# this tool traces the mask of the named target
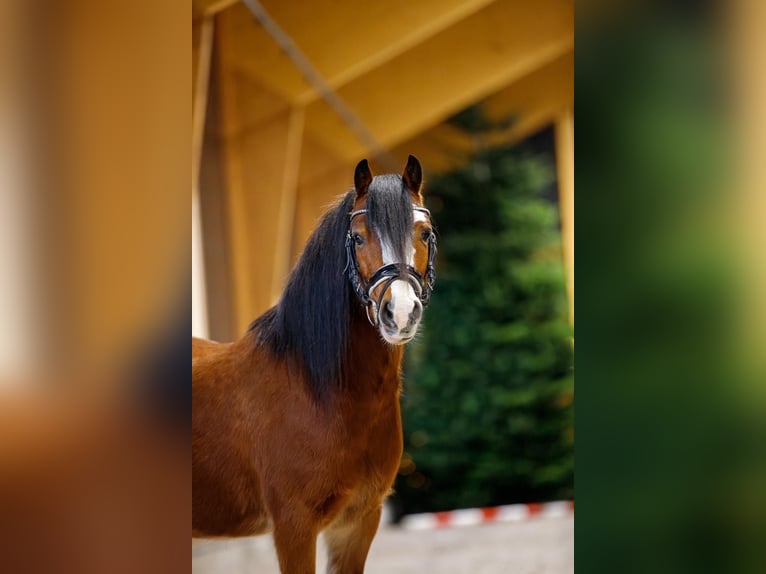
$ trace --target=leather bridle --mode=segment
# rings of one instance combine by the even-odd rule
[[[428,256],[425,275],[421,275],[413,266],[405,263],[392,263],[378,268],[369,279],[365,279],[360,272],[356,252],[354,235],[351,228],[354,217],[367,213],[367,209],[361,209],[349,213],[349,226],[346,236],[347,263],[346,268],[349,280],[357,296],[365,308],[368,320],[374,327],[378,324],[381,303],[386,292],[395,280],[406,280],[412,285],[421,302],[424,307],[428,305],[435,282],[434,262],[437,250],[435,234],[432,230],[427,241],[428,245]],[[430,211],[425,208],[413,205],[413,210],[427,214],[430,220]],[[372,296],[373,292],[379,285],[383,286],[376,300]]]

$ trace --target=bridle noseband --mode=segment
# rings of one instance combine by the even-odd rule
[[[412,285],[424,307],[428,305],[435,282],[434,262],[437,250],[435,233],[431,231],[428,241],[428,256],[425,276],[421,275],[413,266],[405,263],[392,263],[378,268],[369,279],[365,280],[360,272],[356,254],[355,243],[351,227],[354,217],[367,213],[367,209],[360,209],[349,214],[349,226],[346,236],[347,263],[346,268],[349,280],[360,301],[364,305],[369,322],[374,326],[378,325],[380,305],[385,294],[395,280],[406,280]],[[372,297],[372,292],[381,284],[384,285],[376,301]],[[413,210],[424,213],[430,218],[430,211],[425,208],[413,205]]]

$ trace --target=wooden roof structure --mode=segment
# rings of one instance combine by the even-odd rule
[[[497,135],[497,144],[518,141],[546,126],[555,125],[564,250],[568,270],[570,307],[573,301],[573,128],[574,0],[396,0],[361,2],[354,0],[193,0],[193,128],[192,141],[195,314],[196,333],[226,340],[240,335],[252,319],[276,302],[287,273],[327,203],[350,187],[354,164],[363,157],[377,158],[378,171],[389,171],[391,162],[401,167],[410,152],[420,157],[427,175],[459,165],[472,150],[473,142],[444,120],[469,106],[480,102],[488,118],[515,117],[508,129]],[[275,39],[274,29],[254,16],[253,6],[263,11],[316,72],[322,83],[308,82],[299,61]],[[350,112],[345,117],[337,111],[337,101]]]

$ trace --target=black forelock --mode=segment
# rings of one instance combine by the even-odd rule
[[[368,226],[378,234],[380,241],[390,245],[398,261],[406,262],[414,222],[412,204],[409,192],[405,187],[400,176],[393,174],[374,177],[369,187],[366,207],[368,211],[367,216]]]

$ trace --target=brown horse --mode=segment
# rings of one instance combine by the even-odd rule
[[[292,273],[279,303],[259,317],[241,339],[228,345],[192,339],[193,371],[193,537],[244,536],[272,532],[282,573],[299,574],[315,572],[316,535],[324,531],[329,557],[329,573],[363,573],[366,557],[379,523],[382,504],[393,483],[402,455],[402,433],[399,402],[402,346],[414,337],[434,282],[435,235],[421,196],[422,173],[419,161],[411,155],[402,175],[373,176],[365,159],[356,166],[353,189],[323,216]]]

